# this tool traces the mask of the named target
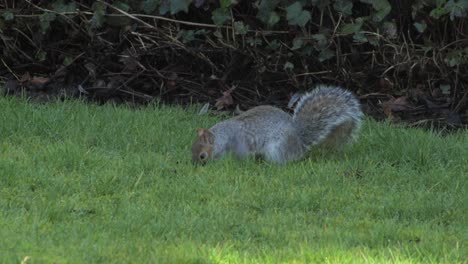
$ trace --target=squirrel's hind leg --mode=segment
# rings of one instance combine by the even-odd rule
[[[274,162],[278,164],[284,164],[288,162],[295,161],[301,159],[306,151],[306,147],[305,147],[300,139],[294,134],[289,134],[279,141],[272,141],[267,144],[264,152],[264,156],[267,161]]]
[[[345,146],[353,141],[356,133],[359,128],[358,124],[355,122],[350,120],[340,124],[332,129],[328,137],[324,141],[319,144],[319,147],[327,149],[342,150]]]

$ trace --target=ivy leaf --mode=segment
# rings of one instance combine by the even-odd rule
[[[451,94],[450,89],[451,91],[451,86],[448,84],[441,84],[440,87],[439,87],[442,93],[442,94],[446,95],[450,95]]]
[[[319,61],[322,62],[334,57],[335,56],[335,52],[329,49],[325,49],[321,51],[318,56]]]
[[[313,6],[316,6],[322,11],[329,6],[330,2],[330,0],[311,0]]]
[[[305,10],[303,10],[302,6],[299,2],[295,2],[295,3],[291,5],[286,8],[287,14],[287,19],[289,24],[292,25],[297,25],[303,27],[304,27],[311,18],[311,15],[309,11]]]
[[[280,18],[278,14],[275,12],[270,12],[268,17],[267,24],[270,26],[272,26],[279,22]]]
[[[319,50],[321,50],[327,47],[329,43],[327,38],[324,34],[318,33],[320,34],[314,34],[310,37],[316,41],[316,45],[313,45]]]
[[[426,21],[422,21],[422,23],[416,22],[413,24],[418,32],[421,33],[422,33],[426,30],[427,26],[428,25],[424,22]]]
[[[342,13],[345,15],[352,15],[352,11],[353,5],[352,1],[348,0],[338,0],[334,3],[333,8],[337,11]]]
[[[212,13],[212,18],[213,22],[217,25],[221,25],[225,23],[227,21],[231,19],[230,13],[229,13],[228,9],[222,8],[216,8]]]
[[[373,8],[377,11],[373,16],[373,20],[377,22],[379,22],[383,20],[390,12],[391,11],[391,7],[390,3],[386,0],[360,0],[361,2],[369,4],[372,4]]]
[[[183,43],[187,43],[191,41],[195,40],[195,35],[193,30],[180,30],[177,36],[178,39],[181,38]]]
[[[40,50],[35,54],[35,58],[39,61],[42,62],[40,61],[45,61],[47,54],[48,53],[42,50]]]
[[[279,2],[279,0],[262,0],[259,5],[258,9],[257,18],[269,27],[271,27],[278,23],[280,19],[279,15],[274,11]]]
[[[437,19],[438,19],[442,16],[448,13],[449,13],[449,11],[442,7],[438,7],[431,10],[431,11],[429,15],[434,18]]]
[[[104,22],[105,18],[104,16],[106,7],[103,3],[99,2],[94,2],[92,6],[93,13],[93,17],[91,18],[90,23],[91,28],[98,28],[102,26]]]
[[[350,24],[346,24],[342,27],[341,32],[341,34],[346,35],[352,34],[357,32],[361,30],[364,20],[364,19],[360,17],[355,20],[355,23]]]
[[[445,11],[446,9],[450,14],[450,18],[453,22],[454,18],[455,17],[466,17],[467,15],[468,5],[468,1],[461,1],[455,2],[454,0],[450,0],[446,3],[445,7]]]
[[[52,9],[57,12],[62,13],[68,12],[72,12],[76,11],[76,3],[73,1],[72,1],[67,4],[65,4],[63,0],[56,0],[52,5]]]
[[[398,32],[396,24],[393,22],[385,22],[383,25],[383,32],[388,38],[393,39],[397,37],[398,36]]]
[[[161,0],[161,2],[159,8],[159,12],[161,15],[165,15],[166,13],[170,11],[170,0]]]
[[[66,66],[70,65],[73,61],[73,58],[70,56],[66,56],[63,61],[62,64]]]
[[[363,43],[368,42],[368,40],[365,34],[361,33],[362,32],[358,32],[353,35],[353,40],[358,43]]]
[[[130,6],[127,4],[123,2],[119,1],[116,1],[111,5],[126,12],[130,10]]]
[[[240,35],[244,35],[248,33],[249,28],[248,24],[247,26],[241,21],[235,21],[233,25],[234,27],[235,33]]]
[[[160,1],[158,0],[144,0],[142,3],[141,8],[146,14],[150,14],[154,12],[160,3]]]
[[[294,64],[288,61],[284,64],[283,69],[286,70],[290,70],[294,69]]]
[[[278,50],[281,46],[280,42],[279,41],[275,39],[275,40],[272,41],[268,43],[267,48],[271,50]]]
[[[294,50],[301,49],[299,48],[303,47],[304,42],[302,37],[297,37],[293,39],[293,47],[290,49]]]
[[[181,11],[183,11],[186,13],[188,13],[188,8],[192,0],[170,0],[170,8],[171,14],[175,14]]]
[[[260,38],[256,37],[249,37],[251,38],[247,38],[247,43],[251,46],[255,46],[260,45],[262,44],[262,40]]]
[[[231,0],[220,0],[220,7],[223,8],[227,8],[232,4],[235,2]]]
[[[468,53],[467,53],[462,50],[453,50],[448,53],[444,59],[444,61],[448,66],[453,67],[461,64],[468,60]]]
[[[50,26],[50,23],[56,19],[56,15],[53,13],[49,12],[45,12],[39,17],[40,23],[40,25],[43,33],[47,32]]]
[[[10,11],[5,11],[2,15],[5,20],[6,21],[10,21],[14,19],[14,14]]]

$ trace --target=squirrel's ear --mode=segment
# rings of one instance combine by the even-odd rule
[[[197,134],[198,136],[202,136],[204,134],[205,130],[204,128],[197,128]]]

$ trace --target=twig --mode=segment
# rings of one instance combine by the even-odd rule
[[[20,79],[11,69],[5,62],[3,59],[1,59],[3,64],[14,77],[19,81]]]

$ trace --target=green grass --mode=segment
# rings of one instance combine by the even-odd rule
[[[16,99],[0,98],[0,259],[0,263],[20,263],[25,256],[31,256],[30,263],[467,263],[467,221],[468,132],[464,131],[445,137],[419,130],[402,128],[367,120],[358,142],[341,153],[313,153],[305,160],[282,167],[253,160],[237,161],[229,157],[199,168],[190,164],[190,146],[197,127],[212,125],[219,117],[202,116],[177,108],[155,106],[136,111],[120,107],[88,105],[74,101],[44,105],[32,104]]]

